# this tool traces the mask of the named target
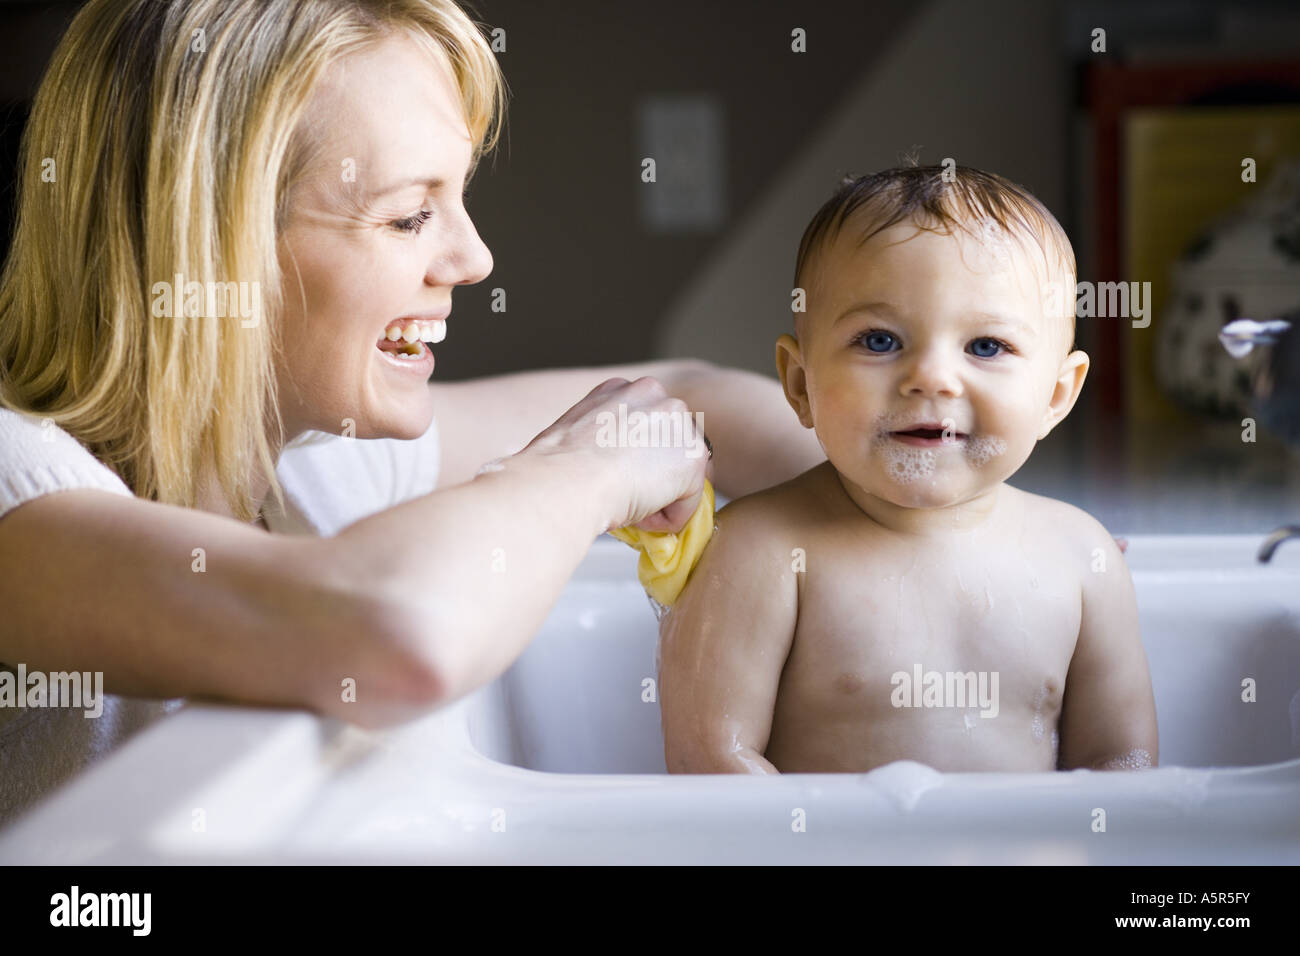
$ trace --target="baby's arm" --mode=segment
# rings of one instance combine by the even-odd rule
[[[790,562],[790,549],[781,547],[782,535],[772,532],[773,520],[764,516],[766,495],[737,500],[718,513],[718,532],[706,548],[685,589],[662,622],[659,670],[661,707],[667,770],[678,773],[778,773],[765,756],[780,679],[792,643],[797,613],[797,586]]]
[[[1136,769],[1157,764],[1157,722],[1147,660],[1141,641],[1137,604],[1130,573],[1112,537],[1091,517],[1079,546],[1087,548],[1089,570],[1084,570],[1080,632],[1066,681],[1061,715],[1059,769]],[[1101,548],[1105,571],[1091,570],[1093,548]]]

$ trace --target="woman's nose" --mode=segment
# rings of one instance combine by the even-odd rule
[[[956,397],[962,395],[963,389],[959,372],[959,359],[951,354],[950,350],[940,347],[930,347],[916,352],[906,365],[900,385],[900,393],[906,396],[933,396]]]
[[[462,207],[455,228],[448,232],[445,246],[430,264],[428,276],[430,284],[441,285],[471,285],[480,282],[490,274],[494,265],[492,254],[479,235],[467,212]]]

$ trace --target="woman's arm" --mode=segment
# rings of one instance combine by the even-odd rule
[[[698,360],[664,360],[650,363],[516,373],[458,382],[432,384],[441,446],[440,489],[468,481],[483,463],[512,454],[599,383],[614,376],[634,380],[643,376],[654,376],[670,395],[683,399],[690,411],[703,413],[701,421],[715,450],[714,483],[719,491],[732,499],[787,480],[826,459],[813,431],[804,429],[786,402],[779,382],[756,373],[723,368]]]
[[[430,494],[364,519],[327,539],[272,535],[222,516],[91,490],[53,493],[27,502],[0,519],[0,661],[38,671],[102,671],[106,692],[141,697],[197,697],[260,705],[304,707],[371,728],[410,720],[491,680],[509,665],[532,637],[596,535],[608,528],[637,522],[676,501],[691,510],[703,487],[705,462],[678,449],[598,448],[596,416],[617,401],[647,412],[685,410],[653,381],[608,382],[581,401],[504,467],[451,490]],[[355,700],[344,700],[344,680],[355,681]]]
[[[757,373],[690,361],[675,370],[671,386],[666,382],[667,392],[684,400],[691,410],[703,412],[702,422],[714,449],[715,486],[731,499],[742,497],[788,480],[827,460],[813,429],[804,428],[788,403],[778,380]]]
[[[20,505],[0,520],[0,661],[34,670],[102,672],[106,693],[153,698],[196,697],[259,705],[309,707],[366,726],[380,726],[416,715],[438,697],[437,674],[397,631],[404,622],[352,553],[326,539],[271,535],[225,517],[93,490],[52,493]],[[349,675],[359,686],[356,704],[342,704],[341,679]]]
[[[678,529],[694,510],[703,489],[707,460],[680,447],[642,448],[602,447],[597,441],[599,416],[621,403],[646,414],[685,412],[682,401],[668,397],[659,382],[647,377],[633,382],[606,381],[499,468],[356,522],[334,538],[361,564],[381,576],[395,603],[411,608],[409,633],[438,674],[443,700],[455,699],[494,679],[515,659],[533,637],[597,535],[610,528],[635,524],[673,503],[680,503]]]

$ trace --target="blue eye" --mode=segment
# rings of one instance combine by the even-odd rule
[[[391,225],[396,229],[403,232],[410,232],[418,234],[423,226],[432,216],[431,212],[425,210],[421,210],[412,216],[394,221]]]
[[[874,330],[859,336],[858,340],[864,344],[869,351],[879,353],[885,353],[897,350],[901,346],[895,336],[891,333],[878,330]]]
[[[982,337],[972,341],[970,348],[971,352],[978,357],[989,358],[994,357],[1002,351],[1011,351],[1010,347],[1004,342],[998,339],[989,337]]]

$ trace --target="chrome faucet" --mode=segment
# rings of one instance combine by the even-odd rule
[[[1256,374],[1252,387],[1255,412],[1260,424],[1276,434],[1293,447],[1300,447],[1300,335],[1295,330],[1300,324],[1300,309],[1278,319],[1260,322],[1249,319],[1239,319],[1225,325],[1218,336],[1227,351],[1235,358],[1242,358],[1258,346],[1270,346],[1271,353]],[[1278,528],[1267,536],[1256,556],[1260,563],[1268,563],[1282,542],[1293,537],[1300,537],[1300,526],[1289,525]]]
[[[1280,437],[1291,446],[1300,448],[1300,336],[1294,329],[1300,325],[1300,309],[1276,319],[1260,322],[1249,319],[1238,319],[1225,325],[1219,333],[1219,340],[1233,357],[1241,359],[1258,346],[1269,346],[1269,354],[1258,368],[1252,384],[1253,405],[1259,424]]]
[[[1270,561],[1274,553],[1283,541],[1295,537],[1300,537],[1300,526],[1294,525],[1288,525],[1277,529],[1268,536],[1259,549],[1257,556],[1258,563],[1266,563]]]

